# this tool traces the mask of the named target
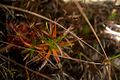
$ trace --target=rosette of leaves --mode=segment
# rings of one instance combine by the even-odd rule
[[[69,57],[67,53],[64,51],[64,47],[70,47],[70,49],[75,41],[74,39],[69,40],[69,38],[71,38],[69,34],[68,36],[68,31],[63,31],[65,32],[59,31],[58,32],[57,28],[56,24],[49,23],[49,26],[47,22],[46,21],[46,25],[45,29],[43,29],[39,31],[36,31],[40,34],[41,38],[36,34],[35,30],[31,29],[30,29],[29,25],[23,24],[18,26],[18,24],[17,26],[16,24],[17,28],[14,27],[16,25],[11,24],[10,25],[13,30],[16,34],[14,38],[16,37],[19,39],[17,39],[22,45],[22,47],[25,47],[25,50],[22,51],[22,53],[26,53],[24,59],[28,61],[27,63],[39,61],[41,60],[50,61],[52,62],[53,59],[54,58],[57,64],[58,63],[60,62],[60,57],[67,57],[65,58]],[[52,59],[50,59],[51,57]]]

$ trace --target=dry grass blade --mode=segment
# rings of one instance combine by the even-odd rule
[[[25,63],[27,63],[27,64],[39,61],[41,59],[38,55],[34,57]]]
[[[30,80],[30,78],[28,70],[26,69],[27,67],[27,62],[25,65],[26,76],[27,74],[26,78],[27,76],[27,80]]]
[[[10,44],[9,44],[5,47],[0,48],[0,51],[1,53],[6,51],[10,49],[10,48],[14,46]]]
[[[95,31],[93,27],[89,21],[87,17],[83,11],[83,10],[79,3],[75,1],[74,2],[75,4],[84,18],[88,24],[90,28],[95,36],[103,52],[106,60],[108,60],[107,54],[106,53],[104,49],[100,40]],[[107,66],[106,67],[108,73],[108,76],[109,80],[111,80],[111,64],[109,60],[107,63],[109,65]]]
[[[90,28],[95,36],[98,42],[99,43],[102,50],[104,54],[106,59],[108,59],[108,58],[104,49],[99,38],[96,33],[93,27],[89,21],[87,17],[83,11],[81,5],[80,7],[79,3],[74,1],[74,2],[82,15],[88,24]]]
[[[1,31],[0,30],[0,34],[4,35],[5,34]]]
[[[46,60],[45,60],[39,69],[39,71],[43,69],[42,68],[46,65],[48,61]]]
[[[35,74],[45,78],[48,80],[53,80],[53,79],[45,75],[31,69],[20,64],[13,60],[6,57],[1,54],[0,53],[0,57],[4,58],[4,59],[9,61],[21,67],[22,68],[23,68]]]
[[[80,62],[88,64],[101,65],[105,65],[102,63],[100,63],[89,61],[82,60],[70,57],[71,56],[64,55],[66,56],[59,56],[59,57],[66,59],[72,60],[80,63]]]
[[[9,79],[9,76],[7,75],[11,75],[12,77],[12,73],[11,70],[1,64],[0,65],[0,69],[2,68],[2,72],[1,69],[0,72],[1,76],[3,76],[4,77],[4,80],[7,79]],[[0,56],[0,58],[1,58],[1,57]],[[2,79],[3,79],[3,78],[2,78]]]
[[[30,55],[31,54],[27,54],[23,59],[24,60],[26,60]]]

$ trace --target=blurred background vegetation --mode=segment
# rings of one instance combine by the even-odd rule
[[[67,3],[63,0],[0,0],[0,58],[0,74],[1,80],[120,80],[120,36],[116,36],[111,33],[105,34],[106,26],[114,31],[120,33],[120,29],[115,26],[111,28],[111,25],[115,24],[120,25],[120,11],[119,0],[113,1],[108,1],[84,3],[84,1],[74,2],[68,1]]]

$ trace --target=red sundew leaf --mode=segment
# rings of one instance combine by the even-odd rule
[[[54,56],[57,63],[61,62],[60,61],[57,51],[54,49],[52,49],[53,56]]]
[[[22,24],[18,25],[18,31],[22,33],[26,33],[29,29],[29,25],[25,23],[20,23]]]
[[[16,26],[12,23],[9,24],[9,25],[13,30],[16,34],[16,36],[18,36],[22,42],[23,43],[27,45],[27,46],[31,46],[29,44],[31,41],[26,37],[21,34],[24,32],[18,32],[15,28]],[[23,26],[22,25],[22,27],[23,27]]]
[[[37,50],[42,51],[44,51],[48,49],[48,47],[43,47],[45,46],[41,47],[34,46]]]
[[[56,26],[56,24],[54,24],[52,35],[51,37],[54,38],[56,38],[57,31]]]
[[[50,49],[47,53],[47,55],[43,58],[48,59],[50,57],[51,53]]]
[[[30,31],[27,35],[30,36],[30,37],[32,40],[36,40],[37,38],[37,36],[35,32],[34,31]]]
[[[25,46],[31,48],[29,47],[34,47],[36,49],[40,51],[46,50],[48,48],[46,47],[40,47],[34,46],[26,42],[21,38],[22,41]]]
[[[39,50],[48,50],[48,46],[50,45],[47,44],[38,44],[40,45],[36,45],[35,48]]]
[[[32,41],[25,36],[21,34],[17,35],[20,37],[26,42],[30,44],[31,42]]]
[[[12,30],[17,34],[18,33],[15,28],[16,28],[15,24],[14,26],[13,23],[10,22],[9,25]]]
[[[23,44],[27,47],[32,47],[32,45],[26,42],[21,38],[23,37],[20,37],[21,40]]]
[[[70,46],[74,45],[74,43],[72,43],[76,41],[72,41],[66,42],[62,41],[58,44],[62,47],[66,46]]]

